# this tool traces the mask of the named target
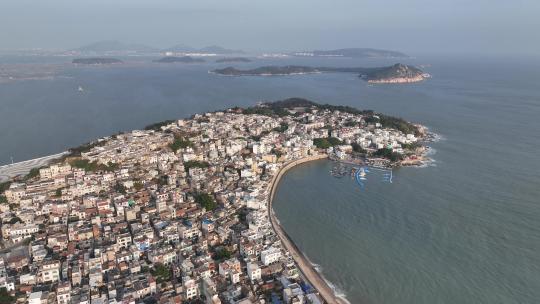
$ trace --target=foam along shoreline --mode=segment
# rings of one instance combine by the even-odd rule
[[[367,80],[368,83],[373,84],[382,84],[403,83],[412,83],[424,81],[426,77],[419,75],[420,76],[410,77],[400,77],[383,79],[373,80]]]
[[[298,165],[312,161],[329,158],[326,154],[320,154],[303,158],[286,163],[272,179],[270,186],[270,195],[268,199],[268,211],[269,217],[272,227],[276,234],[280,239],[283,245],[291,255],[298,266],[300,271],[305,278],[319,293],[326,303],[331,304],[345,304],[349,302],[341,296],[337,295],[334,287],[317,271],[315,267],[296,245],[280,225],[273,210],[272,205],[275,192],[283,175],[290,169]]]

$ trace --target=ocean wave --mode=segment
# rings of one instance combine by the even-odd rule
[[[436,154],[437,152],[437,150],[436,149],[432,147],[428,147],[427,152],[426,150],[425,156],[432,156]]]
[[[444,135],[436,133],[432,133],[432,137],[431,142],[435,142],[446,141],[447,139]]]
[[[346,297],[346,293],[334,284],[321,274],[321,276],[326,283],[333,291],[336,297],[340,298],[341,299],[345,302],[350,304],[351,302],[348,301]]]
[[[420,165],[412,166],[414,168],[422,168],[433,167],[437,167],[437,161],[435,159],[431,158],[426,158],[425,161],[424,159]]]
[[[305,258],[313,267],[330,288],[332,289],[336,297],[340,298],[341,299],[345,302],[350,304],[350,303],[346,298],[346,293],[341,289],[327,279],[322,272],[323,270],[322,266],[310,260],[304,252],[302,252]]]

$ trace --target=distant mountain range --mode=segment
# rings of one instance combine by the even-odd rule
[[[81,47],[74,50],[82,53],[94,53],[98,54],[115,53],[123,53],[121,52],[130,53],[152,53],[159,52],[159,49],[153,48],[153,47],[142,44],[126,43],[118,41],[112,40],[101,41],[92,43]]]
[[[114,40],[105,40],[86,45],[73,50],[85,54],[151,54],[171,52],[172,53],[190,53],[213,54],[225,55],[236,54],[241,54],[245,52],[239,50],[234,50],[215,45],[201,48],[194,48],[186,45],[180,44],[164,49],[155,48],[144,44],[126,43]]]
[[[234,54],[242,54],[245,52],[241,50],[237,50],[227,49],[216,45],[199,48],[195,48],[185,45],[182,44],[161,50],[164,52],[183,53],[193,53],[216,54],[227,55]]]
[[[293,53],[294,56],[315,57],[340,57],[363,58],[404,58],[409,57],[405,54],[400,52],[394,51],[377,49],[369,48],[342,48],[344,49],[328,50],[321,50],[309,51],[297,52]]]
[[[171,55],[208,54],[224,55],[245,54],[243,50],[229,49],[215,45],[208,46],[200,48],[196,48],[183,44],[179,44],[163,49],[136,43],[129,43],[113,40],[105,40],[92,43],[72,50],[84,55],[128,55],[132,54],[141,55],[152,55],[169,53]],[[343,49],[327,50],[301,51],[289,53],[289,55],[301,57],[339,57],[362,58],[404,58],[408,57],[406,54],[396,51],[368,48],[341,48]]]

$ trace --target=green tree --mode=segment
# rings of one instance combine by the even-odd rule
[[[122,183],[118,182],[117,182],[114,187],[114,190],[122,194],[126,194],[126,188]]]
[[[401,145],[403,149],[411,150],[415,150],[420,147],[421,147],[421,144],[418,142],[414,142],[412,143],[405,143],[401,144]]]
[[[11,182],[12,181],[8,181],[0,183],[0,193],[2,193],[10,188]]]
[[[155,123],[145,126],[144,130],[149,130],[160,131],[162,126],[165,126],[170,124],[174,122],[174,120],[166,120],[164,121]]]
[[[352,143],[351,145],[353,149],[354,152],[360,153],[364,154],[368,152],[359,145],[361,144],[356,143]]]
[[[206,193],[198,193],[194,196],[196,203],[197,203],[203,207],[208,211],[211,211],[217,208],[217,204],[214,199],[210,194]]]
[[[403,156],[400,154],[396,152],[393,152],[392,149],[386,148],[376,150],[373,155],[379,157],[385,158],[388,159],[393,162],[398,161],[403,159]]]
[[[140,191],[143,187],[144,186],[142,182],[138,181],[136,181],[135,183],[134,181],[134,186],[135,190]]]
[[[338,138],[332,137],[328,137],[330,138],[316,138],[313,140],[314,144],[317,148],[326,149],[330,147],[342,144],[342,143]]]
[[[39,176],[39,172],[40,168],[32,168],[28,174],[24,177],[24,180],[28,180],[33,178]]]
[[[225,248],[219,248],[215,253],[213,257],[214,260],[216,260],[220,261],[225,260],[231,258],[232,254],[230,251]]]
[[[22,220],[18,217],[16,216],[12,218],[9,222],[10,224],[14,224],[18,222],[22,223]]]
[[[160,283],[170,280],[171,275],[170,272],[169,267],[168,269],[165,265],[158,263],[156,263],[153,270],[151,271],[152,275],[156,277],[157,282]]]
[[[208,162],[192,160],[183,163],[185,170],[189,170],[191,168],[207,168],[209,167],[209,163]]]
[[[175,152],[176,152],[180,149],[182,149],[193,146],[193,143],[187,139],[184,138],[179,136],[175,136],[173,143],[172,143],[168,146]]]
[[[11,303],[15,303],[15,298],[9,294],[6,288],[5,287],[1,287],[0,290],[0,303],[10,304]]]
[[[97,161],[91,162],[89,160],[83,159],[74,159],[69,162],[72,167],[83,169],[86,171],[103,171],[112,172],[118,169],[119,168],[119,164],[110,162],[109,161],[107,165],[103,164],[99,164]]]
[[[273,130],[277,132],[283,133],[284,132],[288,129],[288,124],[283,122],[281,122],[279,127],[274,128]]]

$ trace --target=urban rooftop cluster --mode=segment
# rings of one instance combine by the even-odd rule
[[[316,155],[327,155],[333,159],[348,160],[360,157],[365,161],[386,165],[417,157],[419,135],[384,126],[380,117],[370,112],[356,112],[293,102],[281,104],[280,110],[267,104],[247,109],[235,108],[155,125],[145,130],[138,130],[101,139],[82,147],[60,162],[35,170],[27,177],[4,184],[0,198],[2,246],[0,257],[0,302],[40,304],[97,303],[324,303],[320,293],[310,285],[270,223],[269,199],[273,179],[282,167],[293,161]]]

